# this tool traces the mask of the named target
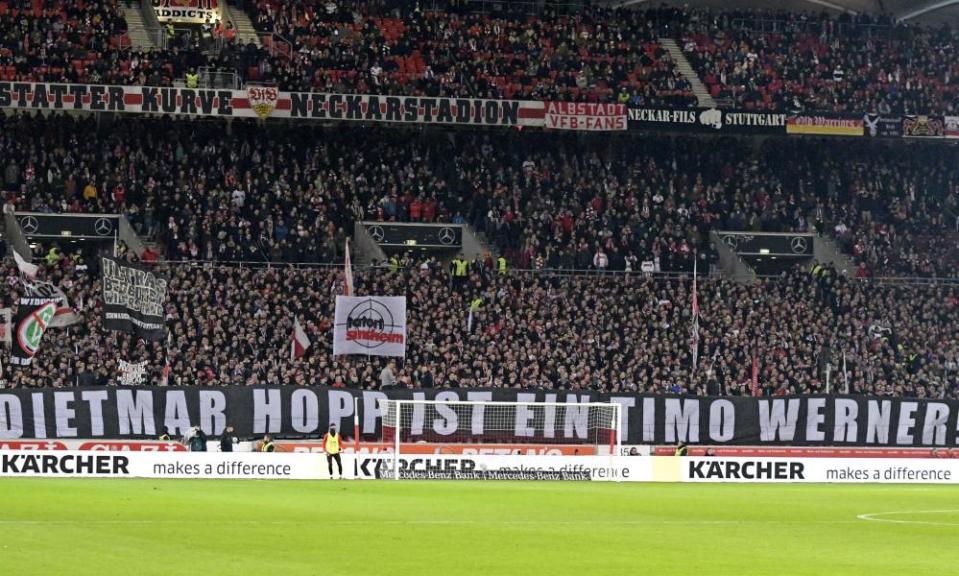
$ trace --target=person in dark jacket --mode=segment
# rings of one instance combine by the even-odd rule
[[[187,440],[187,444],[190,451],[199,452],[207,451],[207,436],[199,426],[196,426],[191,429],[191,434]]]
[[[234,435],[234,428],[231,426],[227,426],[222,434],[220,438],[220,448],[221,452],[233,452],[234,444],[239,440]]]

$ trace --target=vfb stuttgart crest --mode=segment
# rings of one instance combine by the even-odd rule
[[[31,314],[22,319],[17,327],[16,334],[19,345],[26,354],[31,357],[35,354],[39,347],[43,335],[46,329],[56,312],[57,307],[54,302],[48,302],[37,309]]]
[[[275,87],[249,86],[247,89],[247,96],[251,107],[260,119],[267,119],[275,108],[278,100],[278,89]]]

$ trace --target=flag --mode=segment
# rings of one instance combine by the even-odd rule
[[[306,349],[310,347],[311,343],[307,335],[298,321],[298,318],[295,318],[294,322],[291,346],[291,353],[290,360],[292,361],[303,356],[305,353]]]
[[[472,333],[473,319],[473,310],[472,306],[470,306],[468,316],[467,334],[468,333]]]
[[[38,266],[27,261],[18,251],[14,249],[14,256],[17,266],[21,273],[31,279],[35,278],[38,272],[39,268]]]
[[[846,353],[843,349],[843,369],[844,389],[844,393],[849,395],[849,388],[848,373],[847,368]]]
[[[697,260],[694,259],[694,271],[692,295],[692,334],[691,343],[692,365],[693,373],[697,370],[698,365],[699,347],[699,308],[697,288]]]
[[[348,296],[353,296],[354,294],[353,274],[350,253],[349,240],[347,237],[345,245],[345,252],[344,291],[343,295]]]
[[[752,360],[752,364],[751,389],[751,395],[755,397],[761,395],[759,388],[759,383],[758,379],[759,373],[759,367],[757,358],[754,353]]]

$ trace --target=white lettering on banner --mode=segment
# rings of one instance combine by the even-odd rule
[[[642,441],[644,442],[651,443],[655,441],[655,432],[656,428],[655,423],[655,416],[656,412],[655,405],[655,398],[643,398],[642,427]]]
[[[471,417],[471,433],[474,435],[481,435],[485,433],[485,404],[478,403],[473,405]],[[487,402],[492,401],[492,392],[486,391],[467,391],[467,401],[474,402]]]
[[[226,417],[225,412],[227,400],[223,392],[215,390],[201,390],[199,393],[200,419],[200,427],[209,434],[216,435],[220,435],[226,427]]]
[[[575,394],[570,394],[566,398],[564,425],[564,430],[565,438],[570,439],[575,438],[586,439],[588,435],[588,422],[589,406],[576,406],[577,398]],[[588,395],[582,395],[582,402],[587,403],[591,401]]]
[[[912,431],[915,426],[916,422],[914,414],[918,409],[918,402],[902,402],[900,405],[900,410],[897,433],[896,443],[900,445],[905,445],[912,444],[914,438]]]
[[[628,109],[628,116],[629,120],[639,122],[681,123],[688,124],[694,124],[697,120],[697,111],[677,109],[673,110],[669,109]]]
[[[405,357],[406,345],[406,298],[377,296],[363,297],[337,296],[333,329],[333,356],[357,354],[355,355]]]
[[[735,434],[735,407],[732,402],[725,400],[717,400],[710,405],[710,420],[709,433],[710,439],[716,442],[728,442],[732,440]]]
[[[629,409],[634,407],[637,399],[633,397],[610,397],[610,403],[617,403],[621,405],[620,414],[620,431],[629,431]]]
[[[550,439],[555,438],[556,414],[556,407],[551,404],[557,401],[557,394],[546,394],[544,401],[546,403],[543,407],[544,414],[543,425],[543,431],[544,437]]]
[[[166,393],[166,399],[164,421],[164,425],[172,435],[181,435],[185,434],[192,424],[190,418],[184,391],[178,390],[168,390]]]
[[[929,446],[935,445],[942,446],[946,444],[946,439],[947,425],[950,411],[948,405],[936,402],[931,402],[926,405],[926,409],[923,428],[922,439],[923,444]]]
[[[275,434],[281,432],[282,420],[281,395],[279,390],[275,389],[264,390],[262,389],[253,389],[253,396],[254,411],[253,422],[253,430],[255,435],[261,435],[266,433]]]
[[[825,422],[825,415],[821,412],[825,409],[826,403],[826,399],[822,398],[810,398],[807,403],[806,441],[820,442],[825,439],[825,432],[821,429],[821,425]]]
[[[800,399],[789,399],[787,412],[787,401],[783,399],[777,399],[769,400],[761,399],[758,401],[760,417],[759,421],[761,442],[770,442],[778,440],[789,442],[794,439],[799,412]]]
[[[433,431],[437,434],[443,436],[449,436],[456,432],[459,424],[458,417],[454,410],[444,402],[455,402],[459,400],[458,395],[454,392],[447,391],[438,393],[434,400],[441,403],[434,406],[439,417],[434,419],[432,423]]]
[[[18,397],[10,395],[0,395],[0,439],[14,439],[23,437],[23,420],[21,404]]]
[[[583,131],[616,131],[627,130],[627,110],[625,105],[619,104],[560,102],[546,102],[545,127],[549,129],[557,129]]]
[[[364,434],[374,434],[377,429],[377,422],[382,420],[386,409],[385,402],[388,398],[386,394],[378,391],[363,391],[363,411],[362,430]]]
[[[34,427],[34,438],[38,438],[42,439],[47,437],[46,430],[46,423],[44,409],[44,397],[42,393],[35,393],[31,395],[33,407]],[[2,409],[0,409],[0,419],[2,419]],[[2,427],[0,427],[0,437],[2,437]]]
[[[87,402],[89,406],[91,427],[91,434],[94,436],[104,436],[104,423],[102,406],[103,402],[107,400],[108,394],[106,390],[85,390],[81,392],[81,399]]]
[[[868,416],[866,436],[866,440],[867,444],[888,444],[892,407],[892,402],[888,400],[877,401],[875,400],[869,400],[867,404],[868,408]]]
[[[515,423],[514,427],[515,435],[519,437],[534,437],[534,430],[531,424],[535,415],[531,408],[529,403],[537,401],[535,394],[529,393],[518,393],[516,401],[520,403],[516,408],[515,413]]]
[[[413,414],[410,429],[412,435],[422,435],[425,423],[425,406],[420,403],[415,403],[413,406]],[[425,394],[421,392],[414,393],[414,400],[420,401],[425,399]]]
[[[835,406],[835,416],[833,438],[834,442],[848,442],[852,443],[857,441],[858,433],[857,421],[858,415],[858,404],[855,400],[843,399],[836,399]]]
[[[77,430],[72,424],[76,417],[75,409],[70,406],[74,401],[74,396],[72,392],[54,392],[54,397],[55,417],[57,437],[62,438],[74,438],[78,435]]]
[[[665,403],[665,425],[666,429],[665,438],[667,443],[672,444],[682,442],[699,442],[699,402],[693,399],[666,398]]]
[[[251,118],[300,118],[321,120],[505,126],[543,126],[545,109],[543,101],[491,100],[464,98],[439,98],[415,96],[378,96],[374,95],[284,92],[268,87],[248,87],[236,90],[216,89],[195,89],[175,87],[114,86],[18,82],[0,82],[0,108],[74,110]]]
[[[327,424],[335,424],[338,430],[343,430],[343,420],[345,419],[351,423],[354,411],[354,398],[351,392],[340,390],[330,390],[328,393],[328,407],[329,411]]]
[[[123,436],[132,435],[147,435],[152,436],[156,435],[156,430],[153,413],[153,394],[147,390],[129,390],[117,389],[116,394],[116,401],[119,433]]]

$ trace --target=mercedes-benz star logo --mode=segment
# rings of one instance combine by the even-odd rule
[[[38,231],[39,225],[38,221],[35,217],[31,216],[25,216],[20,221],[20,225],[23,233],[28,234],[32,234]]]
[[[790,244],[792,251],[797,254],[801,254],[806,253],[808,245],[805,237],[798,236],[791,238]]]
[[[722,240],[724,244],[725,244],[734,251],[738,249],[738,237],[730,234],[723,237]]]
[[[381,226],[372,226],[367,229],[372,238],[378,243],[382,242],[385,237],[385,232]]]
[[[98,218],[95,223],[94,228],[96,234],[102,236],[106,236],[112,234],[113,230],[113,223],[109,219],[105,218]]]
[[[448,227],[444,227],[438,231],[438,238],[441,243],[445,245],[451,245],[455,240],[455,234],[452,228]]]

